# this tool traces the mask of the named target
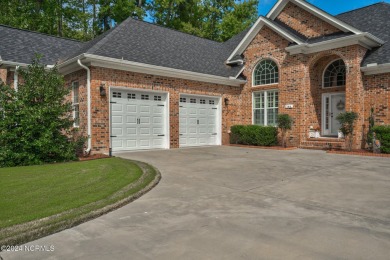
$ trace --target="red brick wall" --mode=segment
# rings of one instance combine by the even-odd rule
[[[93,152],[108,153],[109,149],[109,93],[106,97],[101,97],[99,88],[101,84],[105,85],[108,93],[108,87],[125,87],[139,89],[164,91],[169,93],[170,97],[170,147],[175,148],[179,147],[179,94],[194,94],[216,96],[222,96],[222,140],[223,144],[229,143],[229,131],[231,126],[241,123],[240,118],[241,117],[239,95],[242,87],[234,87],[172,78],[156,76],[111,69],[96,67],[91,67],[92,121],[92,144]],[[87,120],[86,86],[86,74],[83,70],[65,76],[68,86],[73,80],[78,80],[80,84],[80,93],[81,97],[80,104],[80,114],[81,118],[80,127],[85,132]],[[224,98],[229,98],[229,105],[227,106],[223,103]]]
[[[385,74],[371,75],[363,77],[364,87],[364,117],[366,128],[368,128],[368,120],[370,113],[371,108],[374,108],[375,125],[390,124],[390,73]]]
[[[7,83],[7,69],[0,69],[0,79],[3,83]]]
[[[285,50],[289,42],[267,27],[263,27],[247,48],[244,53],[246,67],[243,73],[247,78],[247,84],[245,84],[242,94],[242,106],[243,122],[246,124],[252,124],[252,95],[254,91],[274,89],[278,89],[279,93],[279,113],[288,113],[293,117],[294,121],[293,129],[289,133],[289,145],[294,145],[298,146],[300,140],[299,135],[301,126],[302,92],[305,75],[304,63],[307,59],[304,55],[290,56]],[[252,74],[258,62],[263,59],[273,59],[279,66],[279,84],[275,84],[252,87]],[[285,104],[294,104],[294,109],[284,109]]]
[[[313,38],[334,33],[341,31],[334,26],[327,23],[308,12],[304,10],[296,5],[290,2],[286,6],[283,10],[278,16],[277,19],[278,19],[287,25],[305,36],[309,38]]]

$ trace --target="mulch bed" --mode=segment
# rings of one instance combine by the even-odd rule
[[[110,156],[103,154],[94,154],[90,155],[79,157],[79,160],[82,161],[96,160],[97,159],[110,158]]]
[[[296,147],[287,147],[285,148],[281,146],[254,146],[248,145],[232,144],[228,144],[227,146],[239,147],[246,148],[255,148],[262,149],[279,150],[294,150],[298,148]]]
[[[390,154],[379,154],[375,153],[365,150],[354,150],[350,152],[349,151],[337,150],[330,150],[326,152],[328,153],[335,154],[355,155],[363,156],[380,157],[389,157],[390,159]]]

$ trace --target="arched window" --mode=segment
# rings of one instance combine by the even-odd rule
[[[346,82],[346,67],[344,61],[341,59],[335,61],[328,65],[324,72],[323,85],[325,87],[330,87],[345,86]]]
[[[259,62],[255,68],[253,78],[253,83],[255,86],[258,85],[264,85],[269,84],[278,83],[279,79],[278,68],[277,64],[274,61],[270,60],[263,60]]]

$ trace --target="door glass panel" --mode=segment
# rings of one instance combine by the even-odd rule
[[[336,119],[339,114],[345,112],[345,95],[332,95],[331,98],[331,134],[333,135],[337,135],[339,130],[341,126],[337,119]]]

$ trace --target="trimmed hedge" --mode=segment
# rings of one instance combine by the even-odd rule
[[[373,131],[376,135],[376,137],[380,142],[381,146],[380,148],[382,153],[390,154],[390,125],[385,125],[381,126],[375,126],[373,127]]]
[[[276,127],[269,126],[249,125],[236,125],[231,127],[231,136],[230,140],[231,144],[241,144],[245,145],[264,146],[271,146],[277,144],[277,134],[278,132]]]

